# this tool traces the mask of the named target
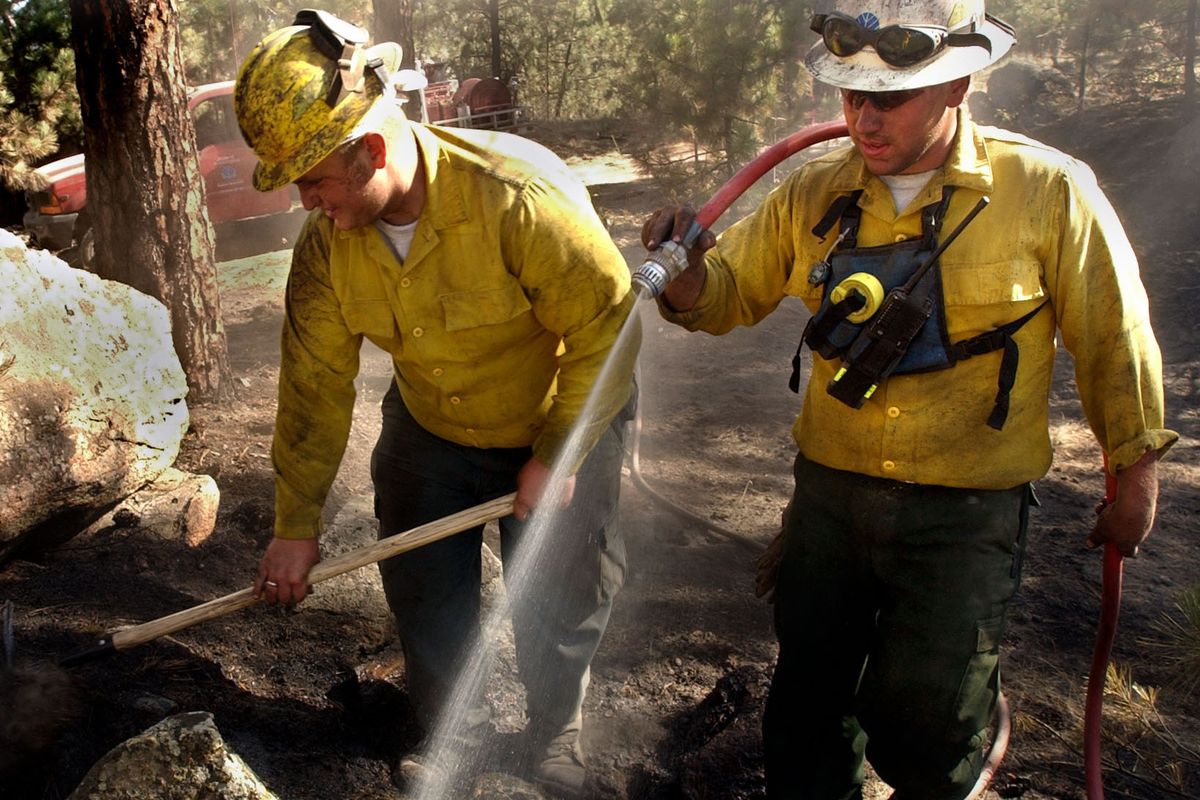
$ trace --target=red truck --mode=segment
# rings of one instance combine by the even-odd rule
[[[255,191],[250,180],[257,159],[241,137],[232,105],[233,80],[203,85],[190,92],[188,102],[193,115],[200,169],[204,181],[209,216],[216,229],[218,260],[278,248],[290,242],[301,227],[303,211],[295,187],[289,186],[266,194]],[[45,190],[27,193],[28,209],[23,218],[24,227],[41,247],[62,252],[66,260],[88,267],[94,259],[94,239],[86,204],[86,186],[83,155],[74,155],[36,168],[48,183]],[[432,83],[416,94],[418,102],[409,111],[434,124],[524,132],[529,128],[525,109],[514,104],[508,86],[495,79],[471,78],[460,84],[455,80]]]
[[[199,86],[188,94],[195,129],[200,171],[204,181],[209,216],[216,229],[218,256],[247,254],[271,245],[280,246],[299,231],[302,212],[294,186],[263,194],[253,189],[251,178],[257,159],[241,137],[232,103],[233,80]],[[89,216],[86,211],[86,183],[82,153],[43,165],[36,170],[47,180],[47,189],[27,193],[28,209],[22,221],[39,246],[53,250],[67,250],[67,258],[88,267],[94,258],[94,244]]]

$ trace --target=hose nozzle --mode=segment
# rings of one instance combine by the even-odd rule
[[[656,298],[662,294],[668,284],[677,277],[688,267],[687,252],[684,246],[674,241],[667,241],[658,248],[648,254],[646,260],[632,275],[632,281],[640,296],[650,298]]]

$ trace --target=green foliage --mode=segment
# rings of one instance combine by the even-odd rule
[[[180,32],[189,84],[196,85],[235,78],[242,61],[253,46],[270,31],[289,24],[298,9],[314,5],[365,27],[370,24],[370,0],[323,0],[319,3],[298,3],[293,0],[178,0]]]
[[[0,183],[9,189],[18,191],[42,188],[42,183],[32,165],[57,150],[57,139],[48,121],[32,119],[14,108],[14,97],[4,84],[0,82]]]
[[[617,0],[612,13],[613,20],[624,27],[633,52],[627,73],[622,80],[626,114],[679,126],[690,132],[700,151],[707,151],[714,163],[698,167],[699,174],[709,170],[712,180],[732,173],[732,168],[750,157],[766,139],[766,127],[776,115],[785,60],[794,50],[783,45],[784,4],[762,0],[685,0],[660,9],[648,26],[643,4],[636,0]],[[795,86],[785,86],[783,92],[795,93]]]
[[[76,148],[82,137],[74,81],[74,62],[69,46],[69,20],[64,4],[50,0],[27,0],[23,2],[0,0],[0,85],[0,183],[13,190],[40,188],[40,179],[32,170],[33,166],[59,150],[61,141]]]
[[[1017,53],[1022,56],[1047,61],[1074,77],[1077,92],[1086,90],[1085,104],[1164,97],[1178,94],[1183,85],[1184,59],[1187,48],[1186,9],[1193,0],[1153,0],[1141,3],[1129,3],[1122,0],[993,0],[987,4],[990,12],[1015,26],[1018,36]]]
[[[1190,695],[1200,687],[1200,584],[1195,584],[1181,593],[1175,606],[1170,612],[1165,613],[1155,625],[1157,638],[1143,643],[1162,654],[1174,673],[1174,683],[1185,693]]]

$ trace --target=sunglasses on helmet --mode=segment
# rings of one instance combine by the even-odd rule
[[[987,37],[975,31],[973,21],[952,29],[934,25],[891,25],[876,29],[868,28],[858,20],[836,12],[813,15],[810,27],[815,32],[821,34],[825,47],[837,57],[850,57],[869,45],[885,63],[897,67],[909,67],[928,59],[948,46],[981,46],[991,52],[991,44]]]

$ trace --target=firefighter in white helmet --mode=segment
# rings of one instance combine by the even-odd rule
[[[1156,461],[1178,437],[1164,427],[1160,358],[1134,253],[1112,208],[1086,165],[1025,137],[973,123],[964,104],[972,74],[1002,58],[1014,44],[1012,29],[986,14],[982,0],[839,0],[811,20],[818,37],[804,61],[815,79],[839,88],[852,145],[804,164],[751,213],[716,238],[706,232],[688,254],[689,265],[659,297],[662,316],[687,328],[719,334],[758,322],[787,297],[798,297],[814,315],[799,339],[811,362],[803,408],[792,430],[798,445],[794,490],[779,543],[772,593],[780,650],[763,721],[767,784],[770,798],[861,798],[864,756],[902,800],[956,800],[969,794],[981,770],[982,748],[999,693],[999,650],[1009,603],[1018,586],[1034,482],[1052,463],[1047,414],[1057,333],[1074,356],[1082,408],[1117,478],[1118,496],[1099,516],[1086,544],[1112,543],[1132,556],[1152,528],[1157,494]],[[683,240],[695,215],[689,208],[666,207],[645,221],[644,245]],[[794,362],[793,389],[802,383],[800,350]]]
[[[624,576],[625,552],[616,517],[625,424],[632,416],[635,334],[620,351],[613,348],[633,306],[628,268],[591,205],[587,190],[548,149],[511,134],[410,124],[392,96],[421,84],[397,69],[401,53],[395,44],[366,45],[367,32],[325,13],[308,10],[255,46],[240,71],[234,97],[240,126],[259,159],[254,185],[264,191],[293,182],[310,214],[296,243],[287,288],[273,460],[276,478],[274,535],[259,566],[256,589],[267,601],[291,604],[308,595],[307,572],[318,560],[322,509],[349,438],[361,344],[367,339],[391,355],[394,376],[382,402],[382,429],[370,463],[381,536],[395,535],[516,490],[514,514],[499,521],[504,564],[530,532],[525,518],[546,497],[565,504],[546,535],[552,538],[521,591],[511,598],[519,672],[528,693],[526,743],[533,778],[562,795],[580,794],[586,781],[578,737],[590,665]],[[395,780],[408,789],[450,762],[488,756],[488,707],[480,693],[454,696],[455,680],[478,644],[482,526],[387,560],[380,567],[388,601],[398,621],[410,697],[427,739],[399,760]],[[440,753],[428,736],[449,710],[463,723],[443,730],[455,752]],[[608,380],[598,385],[601,368],[616,351]],[[586,400],[594,411],[574,439]],[[561,456],[567,477],[556,481],[551,469]]]

